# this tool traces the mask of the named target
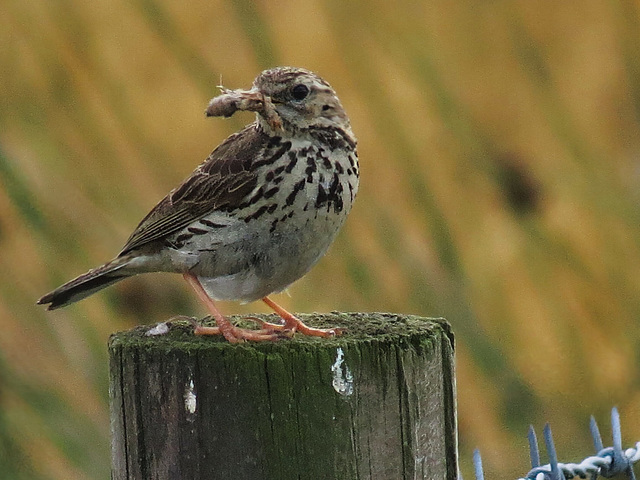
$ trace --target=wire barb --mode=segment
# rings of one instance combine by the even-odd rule
[[[620,417],[618,409],[614,407],[611,414],[612,436],[613,447],[604,447],[598,426],[593,415],[590,419],[590,431],[596,452],[594,456],[587,457],[577,464],[573,463],[559,463],[549,423],[542,429],[550,464],[540,465],[540,452],[535,431],[531,425],[527,434],[532,468],[526,476],[517,480],[565,480],[577,477],[595,480],[600,476],[607,478],[611,478],[624,473],[630,480],[637,480],[632,466],[640,460],[640,441],[636,443],[634,447],[623,450]],[[484,475],[480,453],[476,448],[473,459],[476,480],[484,480]]]
[[[484,480],[484,476],[483,472],[482,461],[479,449],[475,449],[474,452],[473,457],[473,461],[476,480]]]
[[[533,425],[529,425],[528,438],[530,451],[531,467],[532,469],[536,468],[540,466],[540,454],[537,439]]]

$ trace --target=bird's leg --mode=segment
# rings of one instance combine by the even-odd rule
[[[340,328],[321,329],[310,327],[306,325],[300,320],[292,314],[267,297],[263,297],[262,301],[275,311],[284,321],[284,325],[280,325],[262,322],[262,328],[271,331],[282,332],[286,335],[293,335],[296,331],[308,336],[329,337],[340,335],[344,330]]]
[[[217,308],[215,304],[206,292],[195,275],[187,273],[183,275],[185,279],[195,291],[201,301],[205,304],[217,323],[217,327],[208,327],[196,324],[193,331],[197,335],[217,335],[222,334],[229,342],[234,343],[240,342],[244,340],[263,341],[275,340],[282,337],[273,330],[268,332],[240,328],[233,325]]]

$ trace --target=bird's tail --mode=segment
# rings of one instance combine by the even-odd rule
[[[66,283],[39,299],[37,304],[48,304],[47,310],[52,310],[69,305],[82,299],[125,278],[136,274],[129,271],[123,271],[123,267],[126,267],[130,260],[128,256],[118,257],[114,260],[92,270]]]

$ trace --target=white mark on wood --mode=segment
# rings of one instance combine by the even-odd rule
[[[169,326],[166,322],[163,322],[159,323],[154,327],[148,330],[145,334],[147,336],[153,336],[162,335],[166,334],[169,330]]]
[[[197,399],[196,395],[194,391],[194,382],[192,377],[186,385],[184,396],[185,408],[188,414],[195,414],[197,407]]]
[[[331,368],[333,378],[332,383],[334,390],[341,395],[348,396],[353,395],[353,376],[349,368],[344,361],[344,353],[341,347],[338,347],[336,359]]]

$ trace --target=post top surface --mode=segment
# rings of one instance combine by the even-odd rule
[[[358,313],[331,312],[327,313],[300,314],[299,318],[309,325],[319,327],[341,327],[346,330],[343,334],[334,338],[317,338],[297,334],[292,338],[274,342],[247,342],[240,344],[230,344],[221,337],[215,336],[197,336],[193,334],[193,328],[188,321],[167,322],[168,329],[157,328],[159,324],[141,325],[130,330],[114,333],[109,340],[109,347],[125,347],[198,350],[212,348],[251,348],[263,351],[269,351],[293,345],[302,346],[326,346],[332,348],[365,341],[391,342],[425,340],[446,335],[453,346],[453,336],[449,324],[443,318],[427,318],[418,316],[371,312]],[[245,317],[239,316],[230,316],[233,322],[243,327],[252,327],[256,324]],[[279,317],[272,315],[255,315],[252,317],[276,323]],[[204,324],[210,324],[211,320],[207,318]],[[151,334],[153,332],[163,332],[167,333]]]

